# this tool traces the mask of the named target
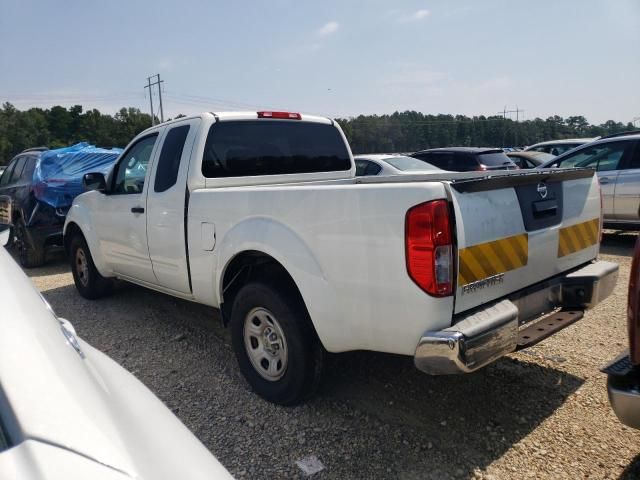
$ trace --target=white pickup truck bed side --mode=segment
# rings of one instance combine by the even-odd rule
[[[354,178],[354,162],[341,129],[330,120],[285,113],[279,119],[259,113],[207,114],[159,125],[140,134],[123,154],[106,186],[79,196],[68,214],[65,231],[78,290],[85,296],[94,296],[83,283],[82,259],[76,255],[82,236],[93,262],[99,283],[114,276],[180,297],[223,309],[224,318],[232,321],[239,288],[264,274],[265,261],[271,276],[275,262],[297,292],[324,349],[334,352],[362,349],[413,355],[428,333],[440,331],[500,301],[517,302],[500,309],[504,322],[517,325],[567,304],[566,280],[558,278],[592,262],[599,252],[600,200],[598,182],[592,171],[580,170],[442,173],[396,177]],[[273,369],[293,369],[278,357],[287,342],[271,345],[266,339],[273,331],[268,327],[264,336],[244,347],[262,352],[262,341],[269,347],[265,362],[277,362]],[[608,293],[590,286],[580,292],[590,307]],[[603,266],[587,284],[615,277],[614,267]],[[438,278],[439,290],[432,290],[416,277],[425,272],[427,278]],[[418,235],[424,231],[433,236],[433,245]],[[245,342],[249,342],[251,325],[245,324]],[[540,286],[554,278],[555,286]],[[282,334],[275,324],[273,338]],[[536,288],[536,295],[521,293]]]

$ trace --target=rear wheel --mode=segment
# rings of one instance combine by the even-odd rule
[[[37,248],[32,247],[29,242],[26,231],[26,226],[22,220],[18,220],[13,232],[15,245],[17,249],[19,261],[22,266],[26,268],[32,268],[42,266],[45,261],[45,252],[43,247]]]
[[[111,293],[113,289],[113,280],[102,276],[96,268],[94,263],[86,241],[82,235],[76,234],[71,240],[69,257],[72,273],[76,287],[81,296],[88,299],[98,299]]]
[[[233,304],[230,323],[233,346],[240,369],[247,381],[256,393],[271,402],[283,405],[292,405],[300,402],[312,394],[317,388],[321,379],[324,353],[303,303],[298,296],[284,289],[276,288],[263,283],[255,282],[243,286],[236,296]]]

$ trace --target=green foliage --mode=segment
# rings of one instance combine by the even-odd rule
[[[42,146],[53,148],[63,147],[83,141],[102,147],[124,147],[136,135],[151,125],[151,117],[135,108],[123,108],[113,116],[102,114],[95,109],[84,112],[82,106],[78,105],[67,108],[56,105],[50,109],[32,108],[25,111],[19,111],[9,103],[5,103],[0,110],[0,165],[6,164],[18,153],[27,148]]]
[[[498,116],[428,115],[413,110],[385,115],[371,115],[337,120],[342,127],[355,153],[390,152],[408,152],[428,148],[450,146],[515,146],[528,145],[547,140],[576,137],[594,137],[635,129],[631,123],[625,124],[611,120],[599,125],[592,125],[582,116],[572,116],[565,119],[559,116],[518,122]],[[33,108],[21,112],[9,103],[5,103],[0,110],[0,165],[8,163],[14,155],[27,148],[39,146],[54,148],[85,141],[105,148],[125,146],[136,135],[151,125],[151,117],[135,108],[122,108],[113,116],[103,114],[94,109],[83,112],[82,106],[76,105],[69,108],[55,106],[49,109]]]
[[[565,119],[559,116],[553,116],[544,120],[539,118],[518,122],[498,116],[479,116],[469,117],[461,115],[426,115],[412,110],[385,115],[369,115],[337,120],[343,129],[354,153],[410,152],[423,149],[453,146],[478,146],[482,147],[521,146],[530,145],[538,142],[565,138],[602,136],[636,129],[631,123],[625,124],[611,120],[599,125],[592,125],[582,116],[572,116]]]

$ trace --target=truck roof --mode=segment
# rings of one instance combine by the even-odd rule
[[[267,114],[290,113],[298,116],[300,121],[321,123],[328,124],[334,124],[333,120],[327,117],[289,112],[257,111],[227,111],[223,112],[204,112],[197,114],[182,117],[174,119],[152,126],[145,130],[150,130],[162,125],[168,125],[182,121],[198,118],[216,119],[218,121],[245,120],[256,120],[260,118],[271,121],[276,120],[293,120],[296,118],[286,119],[263,117],[258,116],[261,114]]]

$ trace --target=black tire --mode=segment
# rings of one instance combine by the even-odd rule
[[[82,297],[93,300],[103,297],[112,293],[113,289],[113,280],[102,276],[96,268],[86,241],[81,234],[75,234],[71,241],[69,252],[69,259],[75,285],[78,291]]]
[[[19,262],[23,268],[33,268],[41,266],[45,263],[45,251],[43,247],[37,248],[32,247],[27,239],[26,226],[22,220],[18,220],[13,231],[14,241],[17,250]]]
[[[324,358],[324,351],[313,328],[307,310],[299,296],[285,287],[275,287],[259,282],[254,282],[241,287],[234,300],[230,320],[233,347],[241,371],[254,392],[270,402],[282,405],[293,405],[301,402],[309,397],[316,391],[322,377]],[[287,361],[279,379],[265,379],[266,368],[260,373],[250,358],[245,341],[245,321],[252,313],[264,310],[273,315],[284,339]]]

